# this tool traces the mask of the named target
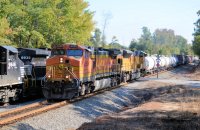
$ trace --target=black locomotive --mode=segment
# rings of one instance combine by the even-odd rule
[[[9,46],[0,46],[0,102],[6,103],[12,101],[18,100],[21,97],[26,97],[32,95],[36,95],[41,94],[41,81],[44,76],[45,76],[46,66],[46,58],[50,55],[50,51],[49,51],[45,49],[39,49],[21,48],[17,48],[19,49]]]
[[[17,100],[22,91],[23,77],[23,71],[22,71],[24,66],[23,62],[18,58],[18,51],[16,48],[9,46],[0,46],[0,102],[9,102],[9,100]]]

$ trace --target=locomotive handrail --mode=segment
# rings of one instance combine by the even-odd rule
[[[45,83],[45,80],[47,76],[45,76],[51,72],[51,71],[52,70],[48,71],[46,75],[41,79],[41,87],[42,86],[44,86],[44,84],[42,84],[44,81]]]
[[[26,71],[26,68],[24,66],[23,70],[24,68],[24,75],[25,79],[29,79],[28,78]],[[24,87],[29,88],[27,86],[29,83],[29,81],[27,80],[25,80],[26,84],[26,86]]]
[[[71,74],[72,74],[72,75],[78,82],[78,79],[75,74],[68,69],[65,69]]]
[[[78,87],[79,85],[78,86],[79,82],[79,81],[75,74],[68,69],[65,69],[70,73],[71,73],[75,80],[76,80],[77,84]]]
[[[34,81],[35,82],[34,86],[35,85],[34,87],[36,87],[36,77],[35,70],[35,66],[31,66],[33,67],[33,76],[35,80],[33,81],[32,79],[32,85]]]
[[[41,86],[44,86],[43,81],[45,82],[46,76],[46,74],[41,80]]]
[[[46,76],[46,74],[41,80],[41,86],[44,86],[43,82],[45,82]]]

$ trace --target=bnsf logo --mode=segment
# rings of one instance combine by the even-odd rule
[[[21,56],[21,59],[24,60],[30,60],[32,58],[29,56]]]

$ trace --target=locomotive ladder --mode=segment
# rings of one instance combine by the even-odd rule
[[[72,72],[66,67],[66,70],[73,76],[77,83],[79,82],[79,81],[76,75]]]

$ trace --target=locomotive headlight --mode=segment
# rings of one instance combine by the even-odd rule
[[[64,62],[63,58],[60,58],[60,63],[63,63]]]
[[[46,76],[49,78],[51,78],[51,75]]]
[[[66,78],[67,79],[70,77],[67,75]]]

